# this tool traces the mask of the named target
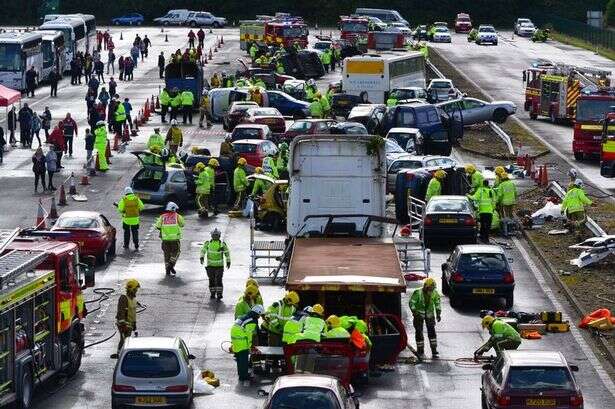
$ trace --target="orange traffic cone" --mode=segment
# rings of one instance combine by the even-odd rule
[[[35,228],[38,230],[42,230],[46,229],[46,221],[45,212],[42,203],[42,199],[39,199],[39,202],[37,212],[36,224]]]
[[[107,158],[108,163],[112,163],[110,161],[111,156],[112,158],[111,149],[111,145],[108,140],[107,140],[105,152],[106,160]]]
[[[66,206],[67,204],[66,194],[64,185],[63,182],[60,188],[59,199],[58,205],[61,206]]]
[[[224,44],[223,34],[222,36],[221,34],[220,44]]]
[[[155,109],[159,109],[161,108],[160,103],[158,95],[156,98]]]
[[[87,174],[82,176],[80,184],[84,186],[90,185],[89,181],[89,177]]]
[[[55,196],[54,195],[51,199],[51,206],[49,216],[49,218],[53,220],[58,219],[59,215],[57,209]]]
[[[540,186],[544,187],[548,186],[549,182],[548,172],[546,163],[543,167],[544,167],[544,169],[542,173],[542,176],[540,180]]]
[[[149,111],[151,115],[151,112],[154,112],[156,108],[155,106],[154,99],[154,98],[153,95],[150,101]]]
[[[77,194],[76,185],[74,174],[75,173],[71,173],[71,175],[69,179],[69,194],[71,195],[75,195]]]
[[[209,55],[208,57],[210,61],[213,57],[211,47],[209,51]]]
[[[543,166],[540,166],[538,171],[534,179],[534,182],[538,185],[540,186],[540,180],[541,182],[543,175]]]

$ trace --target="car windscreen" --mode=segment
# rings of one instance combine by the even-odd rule
[[[251,110],[250,113],[255,116],[280,116],[280,114],[278,110],[274,108],[272,109],[259,109]]]
[[[87,228],[89,229],[94,228],[98,228],[99,224],[96,219],[92,218],[82,217],[62,217],[56,222],[56,227],[65,228]]]
[[[351,125],[343,127],[343,131],[345,134],[362,135],[367,135],[368,133],[367,129],[363,126],[355,125]]]
[[[180,372],[180,365],[176,354],[172,351],[156,350],[136,350],[132,351],[128,351],[122,360],[121,369],[122,374],[128,377],[143,378],[165,378],[177,376]]]
[[[242,153],[256,153],[257,149],[257,145],[255,144],[235,144],[237,143],[233,144],[235,152]]]
[[[230,113],[242,113],[247,111],[248,109],[256,107],[254,106],[256,105],[248,104],[234,104],[231,108],[229,112]]]
[[[495,33],[495,29],[492,27],[483,27],[479,29],[479,32],[484,33]]]
[[[437,112],[435,108],[426,108],[428,109],[417,110],[415,116],[416,114],[416,123],[419,125],[424,125],[435,124],[440,123],[440,119]]]
[[[468,200],[431,200],[428,204],[426,210],[427,213],[433,212],[468,213],[472,212]]]
[[[311,127],[311,126],[310,122],[306,121],[297,121],[293,123],[292,123],[289,128],[288,130],[291,131],[308,131]]]
[[[447,33],[449,32],[447,28],[441,27],[434,30],[438,33]]]
[[[395,91],[396,96],[398,100],[407,100],[417,98],[426,98],[427,96],[426,92],[424,90],[414,89],[405,90],[401,89],[399,89]]]
[[[576,121],[599,121],[603,119],[606,113],[611,111],[611,106],[615,105],[613,100],[585,100],[581,99],[577,102],[576,111]]]
[[[451,88],[451,83],[447,81],[433,81],[430,86],[430,88],[442,89],[446,89]]]
[[[387,139],[385,141],[385,145],[386,153],[405,153],[405,152],[396,141]]]
[[[507,386],[512,390],[573,390],[574,388],[569,371],[564,367],[511,367],[508,375]]]
[[[505,256],[500,253],[470,253],[466,254],[462,254],[460,257],[457,269],[462,275],[474,274],[481,275],[485,273],[499,273],[503,274],[509,271],[508,265]]]
[[[459,22],[470,22],[470,18],[468,17],[458,17],[457,20]]]
[[[341,31],[350,32],[362,32],[366,33],[368,30],[368,24],[363,22],[345,22],[341,24]]]
[[[390,173],[395,173],[399,172],[400,169],[417,169],[422,167],[422,163],[421,161],[413,160],[399,160],[394,162],[391,166],[389,170]]]
[[[298,409],[341,409],[336,396],[331,390],[317,387],[302,386],[302,387],[283,388],[277,391],[272,398],[269,407],[273,408]]]
[[[232,140],[247,139],[262,139],[259,129],[249,128],[235,128],[232,134]]]

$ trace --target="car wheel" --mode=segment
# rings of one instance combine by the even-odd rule
[[[120,22],[118,21],[114,21],[114,23],[113,24],[117,26],[121,25],[120,24]]]
[[[29,366],[27,365],[22,369],[24,369],[21,382],[21,391],[20,395],[17,400],[16,405],[17,409],[30,409],[32,402],[33,390],[34,388],[32,374]]]
[[[97,264],[103,266],[107,265],[109,259],[108,256],[108,251],[109,250],[105,249],[97,256],[96,255]]]
[[[108,258],[110,259],[116,256],[116,239],[114,239],[111,244],[108,250]]]
[[[477,45],[480,45],[481,44],[480,40],[477,39],[476,42]]]
[[[220,23],[216,22],[214,22],[213,25],[214,28],[219,28],[221,27]]]
[[[142,24],[142,22],[141,21],[137,21],[136,25],[137,23],[137,26],[141,26]]]
[[[497,41],[493,43],[496,47],[498,44],[498,42]]]
[[[112,398],[111,408],[114,409],[122,409],[123,407],[123,405],[119,404],[116,400]]]
[[[191,21],[189,24],[190,27],[196,27],[196,25],[197,25],[195,21]]]
[[[508,114],[506,110],[501,108],[500,109],[496,109],[493,115],[493,117],[494,121],[501,124],[505,122],[508,116]]]
[[[455,309],[459,308],[461,305],[461,301],[459,297],[460,296],[452,295],[453,294],[449,295],[449,299],[451,307]]]
[[[574,156],[575,160],[579,161],[583,161],[584,157],[584,154],[581,152],[574,152]]]
[[[444,273],[443,272],[441,277],[442,285],[442,292],[443,294],[448,296],[450,292],[450,288]]]
[[[531,120],[535,120],[537,119],[537,115],[536,113],[532,113],[530,112],[529,116]]]
[[[488,405],[486,401],[486,397],[484,393],[485,392],[481,392],[481,409],[489,409]]]
[[[514,303],[514,296],[515,295],[511,294],[505,298],[505,307],[507,310],[512,308]]]

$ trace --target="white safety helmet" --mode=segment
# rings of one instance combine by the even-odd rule
[[[171,126],[176,126],[178,123],[176,119],[172,119],[174,120],[171,120]]]
[[[258,314],[259,315],[263,315],[265,312],[265,310],[263,306],[259,304],[255,304],[251,309],[251,311]]]
[[[576,179],[578,174],[577,173],[576,169],[572,168],[568,171],[569,178]]]
[[[166,206],[166,211],[177,211],[179,208],[177,204],[173,202],[168,202]]]
[[[582,187],[584,183],[583,182],[580,178],[578,178],[574,181],[574,185],[578,187]]]
[[[312,86],[316,86],[316,83],[314,79],[310,79],[307,81],[307,85]]]
[[[99,120],[96,124],[96,126],[104,126],[106,125],[105,121],[101,120]]]
[[[203,96],[207,96],[209,94],[209,90],[205,89],[204,89],[202,93]]]
[[[124,194],[127,195],[132,194],[134,193],[132,188],[130,187],[126,187],[124,190]]]
[[[216,227],[211,233],[211,237],[213,238],[217,238],[219,239],[221,235],[221,233]]]
[[[165,158],[169,157],[170,153],[169,149],[167,148],[163,148],[161,152],[160,151],[160,156],[164,158]]]

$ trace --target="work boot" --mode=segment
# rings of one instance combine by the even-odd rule
[[[216,294],[215,292],[211,292],[210,297],[210,299],[214,299],[216,298]]]
[[[173,276],[177,275],[176,274],[176,272],[173,266],[172,268],[171,266],[170,271]]]
[[[217,299],[220,300],[223,298],[222,292],[218,292],[217,295]]]
[[[435,359],[439,358],[439,354],[437,350],[437,348],[432,348],[432,358]]]
[[[420,359],[424,358],[425,354],[424,353],[424,348],[422,347],[417,347],[417,354]]]

